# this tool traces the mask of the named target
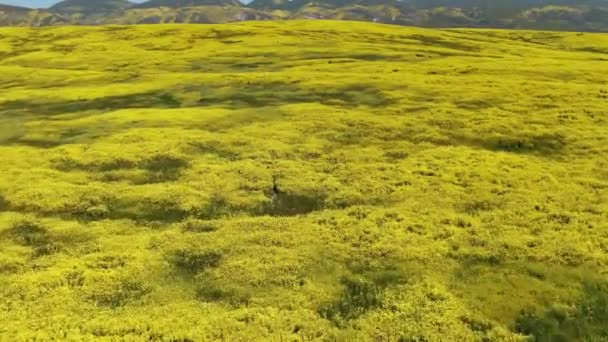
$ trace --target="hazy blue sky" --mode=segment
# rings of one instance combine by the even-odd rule
[[[6,4],[19,6],[39,8],[44,7],[48,7],[58,2],[60,2],[60,0],[0,0],[0,4]],[[131,2],[142,2],[145,0],[135,0]],[[96,0],[92,0],[90,1],[94,1]]]

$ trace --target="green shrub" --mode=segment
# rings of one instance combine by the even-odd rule
[[[94,163],[92,169],[100,171],[110,171],[127,169],[136,168],[136,163],[128,159],[122,158],[112,158],[112,159],[98,163]]]
[[[487,333],[487,332],[492,330],[494,326],[494,324],[490,321],[478,318],[479,317],[464,316],[459,319],[473,331],[479,332],[482,333]]]
[[[108,279],[101,279],[91,284],[85,289],[85,298],[94,303],[95,305],[104,307],[115,308],[126,305],[128,302],[139,299],[152,290],[142,281],[126,278],[118,279],[110,278]],[[80,280],[77,277],[71,280],[78,286]]]
[[[170,262],[178,268],[189,273],[196,273],[204,271],[205,269],[218,267],[222,259],[222,254],[216,251],[198,251],[186,249],[181,249],[173,252],[169,257]]]
[[[531,312],[522,312],[521,316],[517,319],[516,326],[516,331],[523,334],[533,336],[535,341],[543,342],[560,341],[569,341],[568,336],[572,332],[566,332],[565,321],[566,317],[563,313],[552,311],[547,312],[544,317],[539,317],[535,314]]]
[[[384,157],[394,160],[403,160],[408,158],[409,154],[406,152],[404,151],[392,150],[384,153]]]
[[[219,196],[214,196],[202,209],[198,214],[198,217],[204,219],[212,219],[221,217],[230,214],[232,211],[230,206],[228,202],[223,198]]]
[[[24,218],[24,219],[14,222],[11,228],[7,232],[12,238],[14,242],[24,246],[35,247],[40,247],[49,244],[51,241],[49,230],[45,226],[31,218]]]
[[[5,273],[17,273],[23,267],[23,263],[18,260],[8,258],[0,257],[0,274]]]
[[[167,154],[158,154],[144,160],[140,164],[141,168],[151,171],[159,172],[164,171],[173,171],[185,168],[190,164],[184,159]]]
[[[490,150],[517,153],[534,153],[549,154],[561,152],[566,146],[566,142],[563,136],[556,134],[540,134],[542,135],[514,136],[497,136],[480,139],[481,138],[476,138],[477,142],[476,143]]]
[[[58,252],[60,249],[60,245],[55,241],[54,241],[49,229],[39,222],[31,218],[24,218],[24,219],[14,222],[11,228],[3,233],[7,235],[16,243],[23,246],[31,247],[33,257],[39,257],[52,254]]]
[[[187,232],[203,233],[217,231],[217,225],[210,221],[201,220],[193,219],[189,219],[181,224],[182,229]]]
[[[8,211],[10,208],[10,204],[9,202],[4,196],[0,195],[0,212]]]
[[[467,202],[462,205],[462,211],[470,215],[476,215],[482,212],[486,211],[490,211],[496,208],[497,204],[491,201],[482,199],[477,199],[479,200],[475,200]]]
[[[271,197],[270,201],[266,203],[262,210],[263,214],[266,214],[276,216],[289,216],[305,214],[322,209],[325,205],[325,197],[305,194],[278,193]]]
[[[80,287],[84,285],[85,279],[84,272],[80,270],[72,270],[65,275],[65,280],[68,286],[73,287]]]
[[[604,283],[592,282],[585,284],[583,297],[574,308],[559,306],[552,307],[542,314],[538,314],[531,310],[524,310],[515,322],[515,330],[520,333],[531,336],[537,341],[541,342],[568,341],[603,341],[608,339],[608,285]]]
[[[243,288],[237,287],[220,287],[211,285],[213,286],[203,286],[198,289],[196,293],[197,300],[208,302],[223,302],[233,307],[238,307],[247,306],[250,302],[252,297],[252,293]]]
[[[98,220],[106,218],[111,214],[110,208],[107,205],[103,204],[98,204],[100,205],[96,205],[86,208],[86,209],[81,217],[84,217],[91,220]]]
[[[61,250],[61,247],[57,244],[51,243],[33,247],[33,257],[40,257],[53,254],[56,253]]]
[[[128,261],[126,257],[121,255],[104,255],[87,264],[87,266],[91,268],[104,269],[110,269],[121,268],[126,266]]]
[[[408,282],[409,278],[412,274],[403,270],[396,264],[390,264],[392,263],[378,265],[369,263],[369,260],[359,258],[355,258],[346,262],[346,266],[351,273],[361,278],[369,281],[375,285],[381,291],[392,285],[399,284],[403,284]]]
[[[584,294],[585,294],[578,307],[578,317],[584,330],[585,335],[590,339],[600,337],[608,340],[608,283],[600,282],[589,282],[585,285]]]
[[[321,308],[319,313],[323,317],[330,320],[339,326],[346,324],[349,321],[358,318],[369,310],[379,307],[382,303],[381,298],[381,290],[372,282],[361,277],[344,277],[341,281],[343,287],[343,291],[339,299],[335,302]]]
[[[125,201],[119,204],[118,203],[113,206],[112,215],[118,218],[126,218],[139,221],[143,223],[158,222],[173,222],[180,221],[188,217],[189,212],[183,208],[181,206],[179,198],[163,196],[164,197],[150,198],[146,198],[138,203],[133,203],[129,201]]]

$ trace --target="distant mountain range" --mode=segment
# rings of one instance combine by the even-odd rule
[[[246,5],[236,0],[151,0],[138,4],[123,0],[65,0],[47,9],[34,9],[0,4],[0,26],[34,26],[124,24],[191,23],[220,23],[249,20],[330,19],[367,21],[391,24],[431,27],[481,27],[608,32],[608,0],[418,0],[254,0]]]

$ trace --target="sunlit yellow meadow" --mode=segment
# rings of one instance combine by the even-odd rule
[[[0,29],[0,340],[220,341],[518,341],[534,335],[538,341],[608,341],[608,35],[488,30],[432,30],[349,22],[291,21],[196,26],[192,25],[121,26]]]

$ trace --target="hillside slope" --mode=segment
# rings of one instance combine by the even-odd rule
[[[151,0],[135,6],[141,8],[165,7],[178,8],[186,7],[207,6],[241,6],[241,3],[237,0]]]
[[[245,5],[237,0],[152,0],[135,5],[125,0],[102,0],[98,1],[64,0],[46,11],[36,10],[27,11],[10,9],[16,14],[7,15],[8,9],[0,10],[0,26],[92,25],[104,24],[171,23],[221,23],[254,20],[332,19],[376,22],[400,25],[413,25],[427,27],[475,27],[581,31],[608,31],[608,0],[529,0],[507,1],[473,0],[432,0],[424,1],[402,0],[295,0],[291,1],[275,0],[255,0]]]
[[[0,4],[0,26],[43,26],[60,25],[69,23],[69,20],[51,12],[40,10],[34,10],[23,7],[11,6]]]
[[[518,341],[529,335],[540,341],[599,341],[608,337],[608,163],[608,62],[608,35],[599,34],[479,30],[436,30],[336,21],[291,21],[214,25],[161,25],[26,29],[0,28],[0,293],[0,340],[335,341]]]
[[[51,11],[61,13],[80,13],[88,15],[96,15],[109,14],[123,11],[133,6],[133,4],[126,0],[97,0],[93,1],[89,0],[65,0],[58,3],[50,8]]]

